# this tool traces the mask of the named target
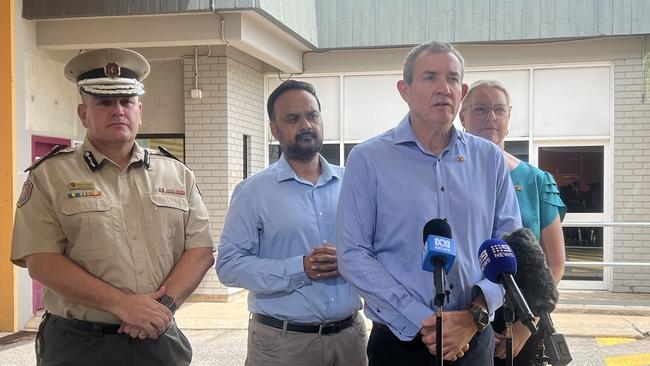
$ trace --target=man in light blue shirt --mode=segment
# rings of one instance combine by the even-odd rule
[[[422,270],[423,227],[431,218],[447,219],[457,244],[457,258],[446,280],[451,292],[444,308],[443,357],[455,365],[491,365],[494,339],[486,318],[502,305],[503,289],[484,278],[478,259],[478,249],[483,241],[521,227],[516,196],[509,177],[506,164],[496,145],[456,130],[452,123],[468,86],[462,83],[463,58],[450,44],[435,42],[414,48],[405,60],[403,80],[398,82],[398,90],[411,110],[396,127],[355,147],[347,159],[345,179],[342,186],[337,221],[337,236],[340,272],[360,293],[365,301],[366,314],[374,323],[368,346],[369,365],[435,365],[435,342],[434,287],[431,273]]]
[[[323,129],[319,103],[313,85],[289,79],[269,95],[268,108],[271,132],[281,145],[283,153],[278,162],[239,184],[234,191],[221,238],[216,267],[220,279],[225,285],[245,288],[250,290],[248,304],[252,316],[249,325],[248,351],[246,365],[366,365],[366,328],[358,312],[361,308],[360,298],[338,272],[337,251],[334,243],[336,211],[344,168],[331,165],[319,154],[323,137]]]

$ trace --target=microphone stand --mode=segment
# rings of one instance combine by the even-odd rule
[[[436,290],[435,300],[436,310],[436,365],[443,365],[443,315],[443,310],[445,295],[445,280],[442,265],[435,265],[434,279],[434,283]]]
[[[505,360],[506,362],[506,366],[513,366],[513,343],[512,345],[513,337],[513,333],[512,331],[514,319],[514,310],[508,296],[506,296],[504,300],[504,306],[503,304],[506,335],[505,334],[506,348],[506,356]]]
[[[445,288],[445,280],[443,266],[436,259],[434,275],[434,283],[436,291],[434,302],[436,309],[436,365],[443,365],[443,313],[444,300],[446,295]]]

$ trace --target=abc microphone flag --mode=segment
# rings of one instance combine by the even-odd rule
[[[426,224],[423,230],[424,247],[423,248],[423,270],[434,273],[436,266],[442,266],[445,273],[449,273],[456,257],[456,243],[451,237],[451,229],[445,220],[438,219],[433,219]]]

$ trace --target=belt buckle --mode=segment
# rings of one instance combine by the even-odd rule
[[[321,323],[319,326],[319,332],[318,330],[319,335],[324,335],[336,333],[340,331],[340,324],[337,322],[324,322],[326,323]]]

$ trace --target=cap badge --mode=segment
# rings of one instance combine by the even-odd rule
[[[121,72],[120,67],[120,66],[115,63],[107,63],[104,68],[104,72],[105,76],[106,76],[113,79],[119,76]]]

